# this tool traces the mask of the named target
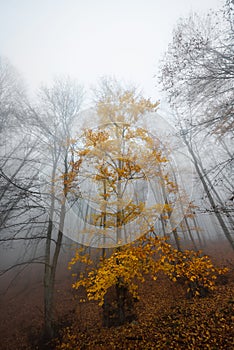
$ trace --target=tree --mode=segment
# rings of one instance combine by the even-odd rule
[[[0,241],[1,245],[8,246],[17,246],[22,242],[28,245],[30,241],[36,245],[41,238],[41,234],[38,234],[37,228],[33,227],[32,223],[39,224],[40,219],[44,213],[40,197],[39,186],[37,182],[38,175],[37,164],[37,150],[36,146],[37,140],[24,132],[24,129],[19,120],[24,112],[24,108],[23,103],[26,99],[26,93],[23,82],[16,70],[7,59],[0,57],[0,134],[1,138],[0,149],[0,217],[0,230],[1,234]],[[11,270],[13,266],[24,266],[29,261],[35,260],[35,256],[28,254],[26,259],[25,255],[13,265],[1,270],[1,275]]]
[[[44,144],[47,148],[46,152],[47,156],[45,160],[42,157],[42,161],[47,163],[47,169],[44,175],[48,185],[42,184],[48,191],[44,199],[48,209],[48,223],[46,232],[45,255],[44,292],[45,337],[52,337],[54,334],[54,288],[57,265],[62,244],[64,227],[66,212],[66,201],[68,190],[67,174],[70,167],[69,150],[69,146],[73,128],[75,127],[83,98],[83,88],[69,78],[55,80],[51,88],[42,87],[39,94],[40,102],[38,112],[33,111],[33,116],[34,124],[38,131],[42,133]]]
[[[102,259],[98,270],[92,270],[86,279],[82,279],[74,284],[75,289],[82,285],[87,288],[89,298],[100,299],[103,306],[103,317],[104,325],[109,325],[110,305],[106,298],[109,288],[115,286],[117,307],[115,311],[119,325],[126,321],[126,296],[128,291],[135,297],[134,291],[136,287],[134,278],[143,279],[143,274],[150,270],[155,271],[153,243],[147,243],[147,239],[151,242],[150,237],[131,247],[131,243],[141,236],[145,237],[155,232],[155,222],[162,214],[165,224],[171,222],[171,213],[178,188],[170,177],[171,173],[168,164],[168,160],[158,139],[138,125],[145,113],[155,111],[158,104],[153,104],[148,100],[136,94],[135,89],[124,89],[114,81],[108,82],[104,80],[97,103],[97,111],[99,118],[98,127],[94,130],[89,129],[84,131],[84,135],[72,144],[72,153],[74,157],[74,170],[67,175],[73,181],[77,179],[81,187],[81,196],[80,201],[89,200],[91,209],[85,212],[85,223],[82,233],[88,237],[84,243],[103,248]],[[114,247],[114,253],[106,260],[105,247]],[[76,257],[72,260],[71,265],[84,258],[78,251]],[[176,238],[176,228],[171,229]],[[152,260],[148,259],[152,253]]]
[[[183,135],[183,139],[187,146],[191,155],[198,175],[203,187],[208,199],[213,212],[217,219],[223,231],[225,236],[233,249],[234,249],[234,241],[232,235],[225,222],[216,204],[215,200],[209,187],[210,184],[209,179],[205,173],[204,168],[203,170],[202,164],[198,159],[194,152],[193,148],[192,147],[189,143],[186,137],[186,135]]]
[[[83,88],[69,78],[55,79],[51,88],[42,87],[39,92],[38,101],[35,106],[28,100],[15,71],[7,61],[0,60],[0,111],[1,123],[0,128],[1,136],[1,156],[0,160],[1,168],[0,172],[1,180],[0,188],[1,234],[0,243],[7,245],[22,242],[26,245],[20,260],[15,262],[11,266],[1,270],[1,276],[16,267],[23,268],[33,263],[39,263],[44,265],[44,305],[45,327],[44,332],[46,338],[54,335],[54,290],[56,270],[63,239],[63,231],[66,212],[67,181],[66,176],[70,167],[69,146],[72,133],[77,126],[77,120],[83,98]],[[44,247],[45,253],[41,254],[42,246]]]
[[[4,132],[10,129],[13,129],[17,122],[17,118],[19,115],[19,111],[22,110],[22,102],[25,98],[26,93],[23,81],[16,69],[13,67],[7,58],[0,57],[0,132],[4,137]],[[2,141],[5,139],[3,137]]]
[[[204,192],[204,196],[208,201],[201,210],[214,213],[229,243],[233,246],[233,240],[232,233],[233,225],[232,208],[226,209],[228,199],[232,196],[233,188],[229,180],[233,159],[233,153],[231,149],[230,138],[233,127],[233,83],[234,79],[233,62],[233,5],[233,1],[226,1],[224,9],[215,13],[211,10],[206,17],[201,17],[195,14],[186,19],[181,19],[175,29],[172,42],[169,46],[161,66],[161,70],[159,79],[174,113],[174,121],[187,147],[193,161]]]
[[[172,106],[176,106],[179,112],[187,111],[191,108],[196,111],[195,120],[192,121],[194,125],[199,125],[207,127],[213,132],[221,135],[232,131],[234,124],[233,110],[234,106],[233,94],[234,70],[233,60],[234,48],[233,43],[234,39],[233,20],[233,1],[227,1],[224,10],[216,12],[211,11],[204,17],[194,14],[186,19],[181,19],[175,29],[172,42],[169,46],[161,65],[160,80],[164,91],[166,91],[169,101]]]

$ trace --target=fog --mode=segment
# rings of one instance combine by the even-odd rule
[[[67,267],[79,247],[82,259],[76,265],[79,276],[88,270],[81,261],[86,253],[96,264],[127,246],[138,246],[141,237],[164,237],[176,251],[199,250],[223,261],[233,253],[234,246],[233,187],[233,50],[233,9],[230,1],[182,1],[176,2],[150,1],[121,1],[117,3],[87,1],[83,3],[75,1],[16,1],[0,2],[0,300],[4,315],[1,321],[3,332],[10,331],[3,346],[5,350],[9,339],[14,339],[9,326],[10,314],[14,315],[13,330],[21,337],[20,319],[24,312],[32,311],[38,327],[37,334],[43,334],[43,344],[55,336],[55,326],[64,314],[60,309],[65,293],[64,309],[71,310],[74,301],[71,286],[73,277]],[[22,332],[22,350],[30,333]],[[16,346],[9,341],[9,349]],[[9,316],[7,309],[8,302],[10,306]]]

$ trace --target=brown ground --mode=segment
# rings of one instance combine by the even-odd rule
[[[145,284],[140,287],[141,300],[135,304],[135,311],[138,319],[121,327],[103,328],[101,324],[101,309],[95,302],[81,303],[82,291],[76,296],[70,287],[72,280],[65,261],[61,263],[57,279],[56,292],[56,316],[59,321],[60,327],[67,327],[60,331],[60,335],[57,345],[57,349],[83,350],[120,349],[215,349],[234,349],[234,257],[233,253],[226,244],[219,242],[208,246],[205,252],[210,254],[214,259],[215,263],[221,265],[228,265],[230,269],[226,279],[220,280],[216,290],[206,298],[186,299],[184,286],[173,283],[162,276],[156,281],[147,280]],[[38,266],[24,272],[0,299],[0,350],[14,350],[45,349],[39,341],[43,322],[43,304],[42,269]],[[7,282],[6,277],[1,283],[1,291]],[[47,349],[52,349],[52,345],[48,345]],[[7,276],[8,282],[12,276]]]

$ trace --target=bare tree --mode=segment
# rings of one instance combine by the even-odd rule
[[[219,134],[223,134],[232,131],[234,124],[234,116],[233,112],[234,108],[234,64],[233,60],[234,52],[234,41],[233,18],[234,9],[233,5],[233,1],[227,1],[223,10],[215,12],[211,10],[204,18],[194,13],[185,19],[181,19],[175,28],[172,41],[168,48],[161,65],[160,80],[163,90],[167,92],[168,99],[172,106],[176,105],[180,112],[186,112],[191,108],[196,111],[196,117],[193,121],[194,124],[209,127],[211,131]]]
[[[26,135],[23,125],[19,121],[20,116],[24,114],[23,100],[26,100],[26,92],[21,78],[15,69],[8,60],[0,57],[0,166],[0,240],[1,250],[4,248],[14,248],[17,253],[11,259],[7,259],[7,263],[1,259],[2,266],[0,272],[1,277],[16,267],[18,268],[13,277],[20,273],[30,262],[41,262],[42,257],[38,256],[35,247],[46,237],[42,237],[41,230],[44,224],[44,210],[41,200],[41,195],[39,190],[37,158],[38,157],[37,140],[30,135]]]
[[[8,60],[0,57],[0,134],[1,138],[0,149],[0,175],[1,179],[0,186],[0,210],[1,214],[0,225],[1,235],[0,242],[6,242],[13,239],[9,232],[14,226],[13,235],[16,240],[16,232],[21,232],[23,239],[23,231],[22,227],[25,225],[26,219],[25,213],[27,208],[38,207],[33,200],[33,196],[39,194],[38,190],[35,185],[35,180],[37,173],[36,167],[34,165],[36,157],[35,140],[25,135],[22,127],[17,118],[23,113],[23,107],[22,102],[26,97],[24,86],[22,81],[16,70],[11,65]],[[7,237],[3,236],[3,231],[8,233]],[[37,203],[39,201],[37,196]]]
[[[217,219],[219,223],[221,228],[223,231],[225,236],[232,247],[234,250],[234,240],[232,235],[218,207],[217,207],[214,195],[214,191],[212,191],[212,187],[210,188],[211,183],[202,165],[201,161],[199,161],[198,157],[194,151],[192,146],[189,142],[186,136],[186,134],[183,134],[183,139],[188,148],[189,152],[191,156],[197,173],[201,182],[206,195],[210,204],[212,211]]]
[[[15,261],[12,265],[0,271],[0,276],[16,268],[23,269],[31,263],[39,263],[45,265],[44,276],[44,284],[45,336],[49,337],[53,336],[54,324],[53,306],[55,277],[57,265],[62,244],[66,207],[65,202],[68,191],[66,177],[70,164],[68,153],[71,138],[81,105],[83,98],[83,89],[76,82],[69,78],[55,79],[51,88],[45,86],[40,89],[37,102],[35,106],[28,100],[14,70],[9,62],[0,60],[0,126],[1,140],[0,149],[1,153],[0,162],[0,208],[1,214],[0,243],[6,245],[25,242],[25,249],[19,260]],[[42,246],[46,251],[41,254]],[[36,249],[38,244],[40,249]]]
[[[0,56],[0,132],[2,136],[1,139],[2,139],[1,144],[3,143],[4,139],[4,131],[11,129],[15,126],[17,118],[17,114],[19,114],[19,110],[23,107],[21,102],[25,97],[25,89],[23,81],[16,69],[12,66],[8,59],[4,58]]]
[[[43,188],[47,181],[47,193],[45,193],[45,200],[48,218],[46,231],[44,285],[44,304],[45,326],[45,337],[51,337],[54,333],[54,317],[53,313],[54,305],[54,289],[56,270],[63,239],[63,234],[66,212],[66,199],[68,192],[67,175],[70,168],[70,160],[69,156],[70,140],[74,131],[83,98],[83,89],[74,81],[68,78],[54,80],[52,87],[42,87],[39,92],[39,102],[36,108],[29,107],[30,115],[35,131],[41,135],[41,145],[43,152],[42,161],[43,169],[47,168],[47,172],[43,176]]]
[[[206,210],[214,213],[229,243],[233,246],[233,220],[231,208],[227,208],[226,202],[233,192],[233,186],[230,180],[233,158],[233,153],[230,142],[234,124],[233,112],[234,108],[233,90],[234,82],[234,67],[233,63],[234,45],[233,17],[234,9],[232,0],[228,0],[222,10],[216,12],[211,11],[204,17],[194,14],[188,18],[180,20],[174,31],[172,40],[161,64],[159,79],[163,90],[175,114],[175,123],[187,147],[192,159],[208,203]]]

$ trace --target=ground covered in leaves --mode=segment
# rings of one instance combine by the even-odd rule
[[[174,284],[162,275],[157,281],[148,280],[140,289],[141,300],[135,304],[136,316],[136,320],[123,326],[107,328],[103,328],[101,324],[101,309],[95,302],[83,303],[79,303],[76,310],[72,326],[64,328],[61,332],[61,337],[57,344],[56,349],[85,350],[91,349],[95,350],[130,349],[221,349],[234,349],[234,276],[233,272],[229,272],[228,279],[225,278],[218,281],[217,290],[213,292],[205,298],[187,299],[185,293],[183,286]]]
[[[166,277],[162,275],[155,281],[147,278],[145,283],[139,286],[141,300],[134,304],[135,319],[127,324],[118,327],[104,328],[102,324],[102,309],[97,302],[79,302],[86,297],[84,291],[75,291],[71,289],[72,280],[70,272],[67,268],[67,261],[62,261],[60,265],[60,272],[57,278],[56,293],[56,299],[57,339],[51,343],[44,344],[41,338],[41,334],[43,323],[43,289],[41,281],[43,271],[33,269],[32,273],[33,277],[26,281],[26,276],[21,278],[13,284],[6,294],[1,295],[0,304],[1,309],[0,320],[0,350],[60,350],[64,349],[71,350],[79,350],[150,349],[225,349],[229,350],[234,349],[234,257],[232,252],[219,243],[210,247],[208,252],[217,266],[229,266],[229,271],[225,277],[220,276],[217,282],[217,289],[204,298],[187,299],[186,294],[186,289],[182,284],[172,282]]]

